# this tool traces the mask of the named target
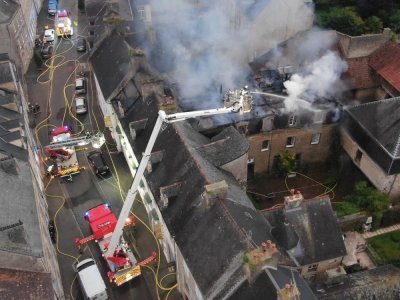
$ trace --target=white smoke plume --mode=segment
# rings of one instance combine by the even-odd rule
[[[297,73],[291,76],[290,80],[283,82],[288,94],[287,98],[285,101],[285,105],[288,110],[295,110],[302,106],[313,103],[317,99],[333,97],[336,93],[341,74],[347,70],[347,64],[340,58],[336,52],[328,50],[323,56],[306,66],[303,74]]]
[[[236,89],[245,83],[245,79],[250,70],[248,64],[255,56],[264,54],[260,51],[267,51],[299,31],[310,28],[313,20],[313,12],[305,5],[303,0],[276,0],[240,1],[233,0],[215,1],[208,0],[200,1],[176,0],[151,0],[152,4],[153,23],[159,44],[163,51],[159,57],[165,65],[173,65],[173,72],[170,67],[166,72],[179,84],[181,97],[187,98],[199,97],[197,101],[210,101],[213,94],[218,96],[221,85],[224,92],[229,89]],[[211,97],[204,97],[207,93]]]

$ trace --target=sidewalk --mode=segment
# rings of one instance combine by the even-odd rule
[[[363,233],[362,235],[364,239],[372,238],[373,237],[391,232],[395,231],[399,231],[400,229],[400,224],[396,224],[394,225],[376,230],[377,231]]]

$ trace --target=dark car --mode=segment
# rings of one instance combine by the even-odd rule
[[[46,45],[48,44],[44,45],[43,45],[41,49],[41,55],[43,59],[47,59],[51,57],[53,52],[53,46],[51,45]]]
[[[97,150],[95,150],[88,153],[87,157],[97,176],[101,177],[107,175],[110,171],[108,166],[107,165],[103,155],[101,151]]]
[[[85,52],[86,50],[86,45],[87,43],[85,38],[79,38],[76,45],[76,48],[78,52]]]

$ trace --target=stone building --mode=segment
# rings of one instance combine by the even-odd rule
[[[10,290],[14,290],[15,294],[24,298],[22,290],[31,291],[31,295],[43,299],[63,299],[64,295],[56,252],[49,235],[49,219],[43,183],[39,166],[38,148],[30,131],[26,96],[20,80],[21,76],[12,62],[3,54],[0,58],[0,188],[1,192],[0,241],[0,265],[2,266],[0,280],[0,286],[9,294]],[[12,281],[2,282],[7,274],[11,274]],[[42,289],[32,286],[33,282],[43,285]],[[38,280],[32,280],[33,276]]]
[[[32,57],[36,33],[37,16],[40,9],[38,1],[26,0],[27,1],[10,0],[0,2],[0,9],[1,13],[0,20],[0,53],[7,53],[10,57],[25,74],[27,70]]]

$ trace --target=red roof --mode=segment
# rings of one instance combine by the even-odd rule
[[[56,128],[51,130],[51,135],[52,137],[56,136],[60,134],[67,133],[71,133],[70,128],[67,126],[61,126],[63,127],[58,127]]]
[[[389,42],[379,49],[372,54],[371,56],[369,65],[384,79],[394,88],[398,91],[400,91],[400,45],[392,42]]]

